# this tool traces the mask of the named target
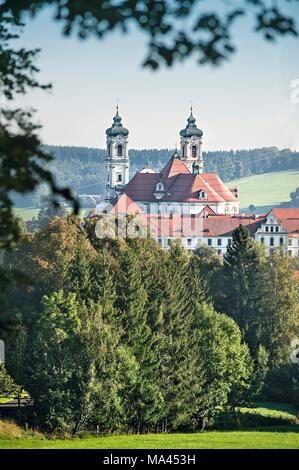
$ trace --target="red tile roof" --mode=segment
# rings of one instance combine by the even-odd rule
[[[275,215],[278,219],[282,218],[286,218],[291,219],[289,218],[295,219],[299,219],[299,208],[274,208],[268,213],[270,214],[271,213]]]
[[[232,236],[233,231],[240,225],[245,225],[251,234],[255,233],[265,219],[261,218],[254,220],[253,216],[245,217],[239,216],[227,216],[217,215],[204,218],[199,215],[175,215],[169,217],[158,215],[152,215],[148,216],[149,220],[159,229],[160,236],[167,237],[190,237],[194,236],[203,237]]]
[[[155,202],[156,198],[153,195],[156,185],[159,181],[163,181],[167,194],[159,201],[201,203],[204,201],[207,203],[232,202],[237,202],[237,198],[225,185],[221,180],[216,173],[205,173],[194,176],[181,159],[172,157],[160,173],[148,173],[138,172],[125,187],[125,191],[132,200],[137,201]],[[206,200],[199,199],[198,194],[199,190],[203,190],[206,194]]]
[[[236,196],[235,195],[222,181],[216,173],[205,173],[201,175],[204,180],[213,187],[213,188],[225,201],[236,202],[237,200]]]
[[[153,192],[157,183],[159,182],[160,178],[159,173],[142,173],[138,172],[140,173],[136,173],[126,186],[125,189],[126,194],[132,199],[136,201],[156,201],[153,195]]]
[[[202,211],[200,212],[200,216],[209,215],[215,215],[216,213],[211,207],[207,205],[208,206],[203,207]]]
[[[180,159],[178,158],[172,157],[167,163],[161,171],[160,173],[162,174],[162,179],[164,180],[170,177],[175,176],[181,173],[187,174],[191,174],[190,170],[188,168],[184,162]]]
[[[142,214],[145,212],[125,193],[123,193],[116,201],[116,202],[111,211],[111,213],[128,214]]]
[[[274,208],[267,214],[273,214],[282,225],[286,231],[287,231],[290,236],[299,236],[299,208]]]

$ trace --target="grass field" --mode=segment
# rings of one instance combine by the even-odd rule
[[[264,212],[274,206],[278,205],[282,202],[290,200],[290,192],[299,186],[299,171],[284,171],[286,172],[269,173],[248,177],[229,182],[228,187],[237,187],[239,190],[240,207],[245,210],[251,203],[258,207],[260,212]]]
[[[0,421],[0,448],[33,449],[131,449],[214,449],[289,449],[294,448],[299,450],[299,426],[297,416],[298,412],[293,405],[268,402],[259,402],[251,408],[240,408],[241,414],[250,413],[261,416],[283,418],[286,424],[271,426],[256,427],[251,430],[221,431],[208,431],[203,433],[183,434],[158,434],[136,435],[117,435],[96,437],[89,435],[80,438],[58,439],[49,439],[41,434],[33,435],[31,430],[26,431],[10,421]]]
[[[158,435],[154,434],[144,435],[124,435],[104,437],[95,437],[55,440],[36,438],[0,439],[0,448],[24,448],[47,449],[51,448],[66,449],[72,448],[77,449],[155,449],[163,448],[168,449],[235,449],[239,448],[246,449],[299,449],[299,426],[283,426],[279,428],[269,428],[258,431],[242,431],[220,432],[212,431],[203,433],[189,434],[168,434]]]

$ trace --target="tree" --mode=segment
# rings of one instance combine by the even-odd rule
[[[22,315],[17,314],[15,318],[14,328],[9,331],[6,342],[6,354],[7,358],[6,365],[8,371],[18,385],[15,389],[15,395],[18,401],[18,421],[20,421],[22,409],[21,404],[21,398],[22,394],[25,390],[23,385],[26,379],[24,373],[26,366],[26,351],[28,336],[27,331],[22,319]]]
[[[118,336],[116,331],[112,332],[109,326],[102,321],[100,307],[95,304],[87,305],[76,297],[73,292],[65,296],[62,290],[43,299],[43,313],[35,324],[32,335],[28,344],[26,372],[27,377],[26,388],[33,400],[35,412],[40,426],[44,429],[50,431],[75,433],[86,426],[89,421],[96,429],[97,424],[103,430],[112,430],[117,428],[122,411],[120,392],[131,387],[132,383],[126,383],[122,376],[135,378],[134,372],[135,368],[134,360],[124,348],[118,347]]]
[[[141,276],[141,267],[140,262],[134,252],[129,247],[121,253],[120,271],[116,282],[117,296],[116,305],[122,339],[125,345],[129,347],[138,364],[138,378],[134,388],[132,389],[127,411],[130,426],[138,432],[145,430],[145,427],[156,423],[159,419],[159,415],[163,400],[162,395],[157,384],[153,379],[153,371],[155,367],[156,355],[152,350],[155,337],[153,332],[150,327],[148,320],[147,303],[147,294]]]
[[[199,394],[195,398],[197,401],[196,413],[194,415],[198,426],[203,429],[211,420],[219,407],[224,407],[228,404],[234,407],[241,402],[241,398],[250,388],[252,372],[252,360],[249,353],[247,345],[242,342],[242,337],[239,329],[235,322],[227,316],[218,313],[208,304],[204,304],[199,308],[197,308],[196,316],[194,320],[194,326],[196,329],[196,348],[202,371],[202,387]]]
[[[99,302],[101,305],[103,318],[113,324],[117,324],[117,313],[115,305],[117,296],[116,293],[116,289],[114,284],[113,271],[113,261],[107,250],[102,250],[94,260],[92,264],[92,279],[93,279],[91,296],[95,302]]]
[[[3,398],[9,398],[16,392],[17,388],[16,383],[15,385],[14,381],[7,371],[4,364],[0,362],[0,397]]]
[[[218,293],[220,296],[219,287],[220,281],[219,277],[221,276],[222,269],[221,258],[217,254],[216,250],[201,243],[196,249],[194,253],[195,255],[193,262],[197,267],[196,269],[199,271],[197,276],[200,277],[201,281],[204,285],[205,290],[207,296],[208,294],[211,300],[217,302],[216,298]]]
[[[265,261],[263,271],[263,280],[261,290],[263,295],[261,323],[262,327],[262,336],[261,341],[268,352],[269,356],[269,364],[271,368],[276,367],[289,361],[289,346],[293,337],[299,335],[299,317],[298,294],[298,287],[291,264],[290,258],[282,251],[278,251],[271,254]]]
[[[191,404],[190,398],[201,385],[200,378],[196,373],[197,361],[194,345],[195,338],[192,327],[194,306],[194,301],[187,286],[189,281],[188,270],[191,255],[183,249],[179,243],[174,243],[168,251],[165,266],[165,271],[162,271],[164,286],[164,295],[161,306],[162,320],[161,354],[160,377],[160,386],[164,396],[165,403],[163,421],[163,430],[173,430],[190,426]],[[193,292],[195,299],[197,293]]]
[[[248,230],[241,225],[234,231],[232,244],[228,249],[224,256],[223,275],[223,298],[220,302],[220,307],[222,311],[230,315],[236,322],[239,326],[244,340],[248,344],[253,355],[257,350],[261,337],[261,303],[263,299],[263,295],[261,290],[262,282],[262,276],[261,272],[262,268],[261,256],[257,246],[251,239]]]
[[[65,218],[56,217],[49,223],[32,235],[26,236],[23,243],[19,243],[13,253],[7,258],[6,271],[12,266],[18,271],[27,273],[27,282],[14,284],[8,293],[5,308],[11,312],[22,312],[24,322],[32,320],[33,316],[38,314],[42,297],[62,288],[74,290],[76,281],[72,276],[71,271],[75,269],[76,263],[79,277],[80,264],[83,257],[92,260],[96,254],[80,225],[80,220],[72,215]],[[81,282],[84,277],[82,272]]]

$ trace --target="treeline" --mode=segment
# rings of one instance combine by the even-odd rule
[[[105,173],[104,162],[106,155],[106,150],[80,147],[54,146],[43,146],[43,149],[55,157],[55,161],[49,165],[55,176],[57,181],[60,185],[72,187],[77,194],[104,194],[105,188]],[[293,152],[289,149],[279,150],[275,147],[257,149],[204,152],[205,164],[205,171],[218,173],[224,181],[228,181],[251,175],[271,172],[282,171],[299,168],[299,152]],[[138,150],[130,149],[129,153],[131,164],[130,171],[131,177],[149,161],[157,172],[164,166],[173,153],[172,149],[160,149]],[[39,206],[41,198],[45,195],[46,190],[42,187],[36,193],[15,201],[18,207],[29,205]]]
[[[83,231],[78,220],[69,216],[65,218],[55,217],[34,234],[24,234],[23,240],[14,253],[5,254],[2,264],[25,273],[31,278],[7,292],[4,306],[13,328],[5,332],[7,371],[21,391],[26,390],[33,401],[32,411],[25,420],[45,431],[74,433],[84,430],[103,433],[122,432],[161,432],[201,430],[212,424],[217,410],[232,410],[261,398],[295,403],[298,407],[299,386],[298,367],[290,362],[291,340],[297,337],[299,324],[297,286],[289,259],[281,253],[274,253],[269,259],[251,239],[243,226],[236,230],[231,247],[223,262],[207,247],[199,247],[195,253],[186,251],[177,243],[164,252],[156,241],[149,239],[100,239],[95,236],[94,222],[90,222]]]

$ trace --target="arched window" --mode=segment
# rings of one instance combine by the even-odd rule
[[[117,144],[117,156],[122,156],[123,154],[123,147],[120,143],[118,146]]]
[[[194,144],[192,147],[192,156],[194,159],[197,155],[197,148]]]
[[[207,198],[206,194],[204,190],[199,190],[198,194],[198,198],[201,199],[207,199]]]

